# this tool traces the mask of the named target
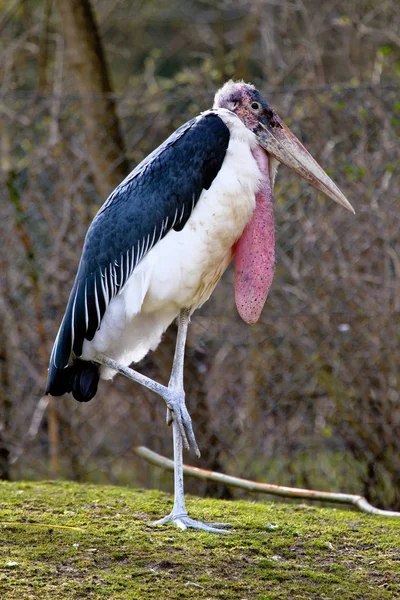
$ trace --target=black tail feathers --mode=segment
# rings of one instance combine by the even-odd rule
[[[80,402],[86,402],[91,400],[97,392],[100,375],[100,366],[94,363],[85,361],[75,361],[76,368],[76,372],[73,379],[72,392],[74,398]]]
[[[75,360],[73,364],[63,369],[58,369],[52,366],[49,370],[49,374],[46,392],[54,396],[61,396],[67,393],[72,392],[74,398],[80,402],[87,402],[91,400],[97,392],[98,384],[100,376],[100,366],[91,362],[79,360]]]

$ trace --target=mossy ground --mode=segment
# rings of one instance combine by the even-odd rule
[[[234,527],[232,535],[218,535],[199,532],[182,532],[171,525],[159,528],[151,525],[153,520],[162,516],[171,508],[171,497],[160,492],[59,482],[31,483],[16,482],[0,484],[0,596],[1,600],[50,599],[146,599],[182,598],[201,599],[342,599],[381,600],[400,597],[400,519],[375,517],[350,511],[316,508],[309,506],[246,502],[229,502],[188,497],[187,504],[190,516],[210,521],[230,521]],[[81,527],[82,531],[39,526],[41,524]]]

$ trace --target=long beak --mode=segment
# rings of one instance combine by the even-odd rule
[[[263,117],[259,122],[259,126],[255,132],[258,139],[259,144],[280,162],[284,164],[296,172],[313,186],[350,211],[355,213],[354,209],[340,190],[313,158],[301,143],[275,112],[271,110],[268,117]]]

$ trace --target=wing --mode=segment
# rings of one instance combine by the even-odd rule
[[[50,361],[48,391],[53,377],[53,371],[66,368],[72,355],[81,356],[84,339],[91,340],[100,326],[102,318],[111,299],[120,292],[139,263],[150,249],[156,244],[172,229],[179,231],[184,227],[198,201],[203,189],[209,189],[221,167],[229,141],[229,130],[220,117],[213,113],[206,113],[182,126],[148,157],[115,189],[96,215],[87,233],[76,278],[59,332],[55,341]]]

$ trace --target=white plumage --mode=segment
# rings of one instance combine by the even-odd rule
[[[209,190],[204,190],[184,229],[179,232],[172,230],[150,250],[134,271],[120,293],[111,300],[99,328],[92,341],[84,341],[82,358],[88,361],[100,355],[105,355],[127,366],[142,359],[149,350],[154,350],[158,345],[164,332],[185,306],[194,311],[208,299],[232,258],[232,247],[241,235],[253,212],[255,205],[255,197],[261,178],[261,174],[251,151],[257,144],[255,136],[236,115],[225,109],[211,111],[217,113],[230,130],[230,139],[223,165]],[[102,379],[111,379],[116,372],[102,365],[101,374]]]

